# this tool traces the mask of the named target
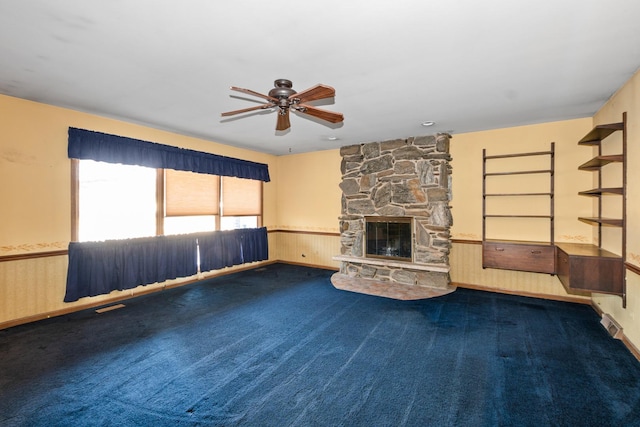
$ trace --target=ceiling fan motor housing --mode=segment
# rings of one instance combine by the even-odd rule
[[[292,89],[292,82],[287,79],[278,79],[274,81],[274,89],[271,89],[268,95],[275,98],[281,99],[285,99],[296,93],[296,91]]]

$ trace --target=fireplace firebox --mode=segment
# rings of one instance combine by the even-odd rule
[[[365,217],[366,228],[365,226],[366,257],[390,259],[406,261],[412,262],[412,231],[413,229],[411,217]]]

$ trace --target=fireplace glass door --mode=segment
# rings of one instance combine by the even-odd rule
[[[365,235],[366,247],[366,257],[395,259],[406,261],[412,261],[412,219],[407,217],[392,218],[388,217],[365,217],[366,225]]]

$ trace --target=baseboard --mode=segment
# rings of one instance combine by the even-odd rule
[[[620,339],[627,348],[634,356],[640,363],[640,351],[624,334],[622,331]]]
[[[624,329],[623,328],[619,334],[618,333],[618,338],[625,346],[632,353],[636,359],[640,362],[640,350],[628,339],[624,333]],[[592,302],[591,306],[601,318],[604,314],[601,308],[596,304]]]
[[[496,288],[473,284],[457,283],[451,283],[460,288],[464,288],[482,291],[506,294],[520,296],[557,301],[591,305],[591,300],[580,297],[564,296],[544,294],[529,292],[517,291],[506,289]]]
[[[230,270],[223,270],[218,272],[193,279],[167,285],[160,288],[146,289],[137,290],[134,294],[128,294],[85,304],[76,305],[72,307],[15,319],[0,323],[0,330],[38,321],[69,314],[83,310],[106,306],[133,298],[145,295],[196,283],[200,281],[244,271],[255,269],[278,263],[289,264],[335,271],[339,270],[338,268],[309,264],[278,260],[269,260],[255,265],[251,265]]]
[[[274,262],[285,264],[301,266],[313,268],[323,269],[333,271],[337,271],[341,270],[337,267],[320,265],[305,263],[290,261],[279,260]]]
[[[196,283],[208,279],[227,275],[243,271],[261,268],[268,265],[277,263],[280,261],[267,261],[245,267],[236,268],[232,270],[223,270],[216,273],[176,283],[169,284],[162,287],[150,289],[144,289],[144,287],[133,294],[122,295],[95,302],[84,304],[75,305],[72,307],[15,319],[0,323],[0,330],[51,318],[65,315],[84,310],[105,306],[124,301],[137,297]]]

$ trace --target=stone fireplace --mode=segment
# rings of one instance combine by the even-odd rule
[[[450,285],[449,272],[450,230],[452,219],[449,203],[451,196],[451,172],[449,148],[450,134],[433,135],[347,146],[341,148],[342,202],[340,221],[341,243],[341,254],[333,258],[341,262],[340,272],[333,275],[332,282],[336,287],[343,289],[373,288],[386,289],[383,294],[409,293],[428,297],[446,294],[456,289]]]

